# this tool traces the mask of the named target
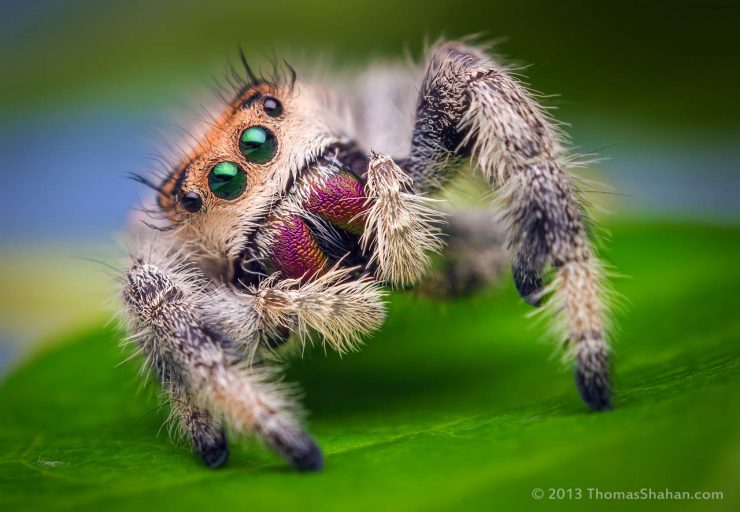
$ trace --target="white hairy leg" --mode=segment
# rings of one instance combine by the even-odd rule
[[[370,253],[370,264],[377,266],[376,274],[390,285],[400,287],[416,284],[424,275],[431,263],[430,253],[441,251],[442,243],[439,237],[442,215],[432,207],[435,201],[412,192],[413,183],[410,177],[388,156],[373,153],[369,163],[365,188],[366,195],[371,204],[367,213],[365,229],[360,241],[363,250]]]
[[[420,93],[410,156],[400,163],[412,179],[417,191],[422,192],[439,189],[447,183],[457,168],[470,156],[501,200],[509,247],[513,253],[513,272],[517,288],[526,301],[536,306],[548,295],[548,307],[569,343],[570,351],[576,362],[576,381],[584,401],[596,410],[611,408],[601,266],[592,248],[586,229],[587,217],[572,178],[567,171],[567,158],[558,132],[525,88],[480,49],[461,43],[445,43],[431,49],[427,71]],[[548,269],[552,269],[555,277],[548,287],[543,284]]]
[[[386,294],[379,283],[368,276],[351,279],[354,268],[345,268],[337,267],[303,285],[296,279],[268,279],[260,283],[259,287],[250,291],[254,294],[254,307],[267,330],[285,326],[296,332],[304,340],[314,332],[318,333],[323,340],[340,353],[355,348],[363,337],[378,329],[385,319],[385,305],[383,299]]]
[[[201,318],[208,316],[201,309],[201,305],[217,300],[217,294],[211,294],[189,267],[169,257],[159,257],[136,258],[124,277],[123,290],[132,336],[138,343],[148,362],[161,378],[164,390],[172,396],[179,417],[201,455],[210,466],[226,460],[226,445],[210,431],[216,432],[222,421],[236,432],[253,433],[300,470],[316,470],[322,467],[322,457],[319,448],[301,426],[299,410],[288,388],[274,382],[268,369],[251,367],[240,362],[242,357],[235,344],[226,338],[217,327],[204,323]]]

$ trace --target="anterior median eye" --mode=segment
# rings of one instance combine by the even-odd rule
[[[242,132],[239,145],[242,153],[248,161],[258,164],[263,164],[269,161],[275,156],[277,149],[277,141],[273,133],[264,127],[258,126],[254,126],[248,128]]]
[[[240,196],[246,188],[247,182],[247,176],[243,169],[237,164],[233,162],[226,161],[218,163],[214,166],[209,175],[208,180],[209,187],[213,194],[222,199],[231,200]]]

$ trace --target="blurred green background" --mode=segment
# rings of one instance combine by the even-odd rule
[[[82,258],[114,261],[120,250],[116,242],[130,211],[147,192],[124,176],[129,172],[147,172],[161,140],[182,134],[171,118],[198,118],[200,95],[236,58],[240,44],[258,67],[272,55],[331,63],[339,68],[358,68],[373,60],[420,56],[425,40],[474,34],[498,41],[497,51],[526,67],[527,80],[567,124],[577,150],[604,158],[583,172],[604,184],[591,198],[612,212],[601,219],[615,233],[606,256],[627,277],[616,284],[630,304],[619,340],[623,417],[588,418],[579,410],[569,377],[548,356],[551,346],[538,343],[509,284],[469,303],[432,305],[395,297],[391,317],[430,325],[424,332],[392,324],[367,351],[343,361],[317,358],[317,372],[329,372],[331,387],[302,363],[296,377],[305,382],[311,410],[318,410],[316,429],[327,450],[340,452],[366,434],[385,447],[398,431],[371,430],[384,421],[382,395],[403,395],[416,370],[421,383],[437,381],[451,359],[455,372],[486,372],[482,357],[497,371],[462,390],[472,399],[454,400],[455,383],[430,389],[445,396],[437,413],[463,426],[473,417],[510,441],[490,449],[503,462],[458,459],[455,466],[462,476],[442,501],[397,501],[398,508],[425,509],[494,501],[499,490],[512,505],[539,474],[539,484],[576,482],[552,476],[599,472],[585,452],[572,449],[585,434],[588,445],[606,451],[614,464],[602,476],[601,484],[618,481],[617,475],[667,472],[662,484],[699,482],[699,489],[731,485],[716,474],[738,473],[738,417],[727,411],[737,404],[737,272],[735,263],[740,215],[740,51],[737,34],[739,3],[722,1],[619,2],[567,1],[279,1],[48,1],[3,1],[0,7],[0,318],[0,378],[19,368],[0,390],[0,398],[10,417],[0,472],[17,492],[5,494],[15,508],[34,487],[47,490],[30,504],[41,505],[45,496],[68,496],[67,508],[94,507],[106,498],[93,454],[87,459],[77,432],[100,432],[97,455],[110,453],[110,445],[129,442],[139,451],[110,470],[122,482],[111,492],[118,497],[142,486],[125,478],[159,456],[150,478],[182,465],[183,479],[216,485],[219,476],[203,475],[182,446],[174,459],[163,436],[155,439],[150,427],[162,419],[137,401],[133,376],[107,372],[117,362],[116,333],[94,330],[76,342],[73,334],[108,321],[114,285],[103,267]],[[436,418],[422,383],[397,403],[399,432],[436,431]],[[381,455],[361,451],[360,459],[345,459],[348,477],[386,485]],[[123,385],[129,399],[100,399],[95,410],[122,409],[120,417],[103,413],[99,424],[80,412],[79,393],[115,393]],[[454,316],[435,310],[472,314],[458,360],[441,333],[453,334]],[[444,484],[441,473],[408,471],[412,479],[393,478],[395,498],[416,480],[434,488]],[[268,505],[287,475],[272,472],[264,485],[250,488]],[[386,455],[396,465],[436,446],[436,440]],[[392,390],[376,381],[404,372],[383,359],[395,357],[411,368]],[[223,486],[253,477],[245,454]],[[28,407],[56,411],[64,418],[50,431],[51,416],[32,417],[21,411]],[[48,452],[86,462],[78,467],[47,466]],[[343,486],[334,508],[353,501],[351,484]],[[701,458],[700,438],[713,435],[712,456]],[[694,377],[700,394],[693,398],[678,384]],[[583,433],[586,423],[606,432],[600,441]],[[675,431],[685,431],[673,439],[678,455],[659,443]],[[429,364],[420,368],[411,353],[428,350]],[[521,423],[532,427],[523,438],[505,430]],[[672,386],[683,390],[673,402],[660,402]],[[453,429],[443,451],[457,454]],[[55,383],[62,397],[44,392],[47,379]],[[648,460],[629,455],[659,446]],[[125,420],[130,437],[109,426]],[[355,400],[368,408],[355,414],[348,402]],[[445,462],[421,457],[418,468]],[[512,487],[503,475],[518,475],[521,485]],[[69,388],[69,370],[84,378]],[[690,432],[686,422],[702,423],[705,430]],[[317,492],[338,483],[329,475]],[[363,508],[388,506],[368,498]],[[547,406],[538,393],[551,389]],[[29,359],[38,350],[60,350]],[[482,398],[493,385],[497,398]],[[68,417],[83,415],[83,428]],[[642,433],[635,429],[643,422],[652,424]],[[674,406],[685,416],[670,418]],[[312,504],[317,494],[300,494]],[[534,439],[553,439],[548,447]],[[357,466],[372,461],[366,473]]]

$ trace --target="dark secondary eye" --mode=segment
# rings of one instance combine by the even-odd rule
[[[277,117],[281,115],[283,111],[282,105],[277,99],[270,97],[264,98],[263,105],[264,110],[270,117]]]
[[[191,213],[197,213],[202,207],[202,200],[201,195],[194,191],[190,191],[185,194],[181,197],[179,201],[181,206],[187,211]]]
[[[258,164],[263,164],[269,161],[275,156],[277,149],[277,141],[273,133],[264,127],[258,126],[254,126],[248,128],[242,132],[239,143],[240,151],[248,161]]]
[[[213,194],[222,199],[231,200],[240,196],[246,188],[247,182],[247,176],[243,169],[236,163],[226,161],[221,162],[214,166],[209,175],[208,180],[209,187]]]

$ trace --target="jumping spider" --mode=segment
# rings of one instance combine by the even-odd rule
[[[338,351],[350,349],[384,322],[384,286],[403,288],[420,283],[430,265],[430,253],[443,250],[444,239],[473,251],[446,272],[453,290],[464,290],[484,273],[464,267],[482,254],[496,254],[488,260],[493,267],[510,257],[517,290],[528,303],[537,307],[544,298],[565,333],[581,398],[595,411],[611,408],[600,267],[587,235],[587,218],[570,174],[561,134],[527,90],[481,48],[466,42],[439,42],[429,50],[424,68],[375,67],[354,81],[316,82],[299,80],[288,65],[269,78],[256,76],[245,62],[237,92],[195,145],[157,186],[157,208],[167,226],[154,230],[141,227],[136,251],[121,283],[131,336],[172,403],[172,415],[208,466],[220,467],[229,457],[224,428],[254,434],[299,470],[318,470],[324,465],[320,449],[301,425],[294,397],[269,369],[269,355],[292,335],[303,341],[313,334]],[[444,224],[437,205],[428,195],[442,190],[467,163],[478,170],[501,201],[502,217],[450,215]],[[486,235],[503,229],[505,237]]]

